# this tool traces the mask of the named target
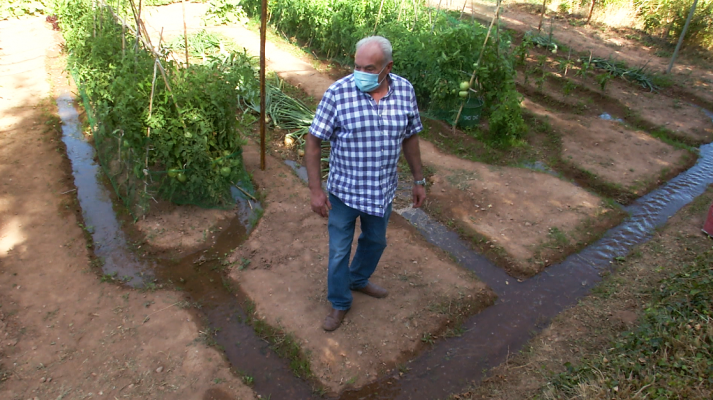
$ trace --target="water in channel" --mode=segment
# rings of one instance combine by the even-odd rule
[[[253,389],[264,398],[285,399],[296,399],[309,398],[312,392],[311,387],[293,374],[286,362],[278,357],[265,341],[257,337],[252,327],[245,323],[247,315],[241,308],[247,298],[226,279],[220,270],[222,257],[244,241],[248,234],[246,213],[240,213],[221,234],[212,248],[188,255],[177,261],[162,259],[143,259],[129,251],[126,237],[113,209],[111,194],[103,183],[101,167],[96,163],[94,147],[83,136],[73,97],[65,91],[56,100],[62,124],[63,138],[71,164],[85,227],[92,235],[95,256],[103,261],[102,269],[104,274],[115,274],[132,286],[139,287],[148,282],[158,281],[165,285],[174,285],[186,294],[186,301],[197,310],[198,315],[210,329],[205,329],[205,337],[199,338],[222,347],[236,372],[253,378]],[[248,206],[242,203],[243,210]],[[234,191],[234,197],[240,195]]]
[[[470,269],[497,293],[498,299],[495,304],[464,322],[465,333],[461,337],[442,340],[408,364],[409,372],[400,377],[388,376],[361,389],[342,393],[340,399],[429,399],[444,398],[471,382],[480,380],[484,371],[504,361],[508,354],[517,352],[531,337],[532,332],[542,329],[554,316],[589,292],[616,257],[625,256],[631,247],[648,240],[653,230],[701,193],[713,182],[713,144],[701,146],[699,162],[690,169],[626,208],[630,217],[587,248],[523,282],[519,282],[475,252],[453,232],[431,219],[421,210],[407,208],[396,211],[417,227],[427,240],[452,254],[463,267]],[[140,259],[127,249],[127,242],[113,211],[110,193],[101,183],[99,167],[94,160],[94,149],[83,137],[72,97],[66,92],[57,99],[62,125],[63,137],[72,166],[85,224],[93,236],[96,256],[104,259],[104,273],[117,273],[135,287],[149,278],[171,283],[185,291],[193,303],[200,305],[200,315],[213,330],[215,341],[223,347],[234,369],[254,378],[254,390],[264,398],[287,399],[316,398],[309,383],[294,377],[285,360],[281,360],[244,322],[246,316],[241,307],[244,297],[220,272],[220,257],[233,249],[248,236],[245,222],[236,217],[211,249],[187,256],[178,261]],[[299,174],[303,171],[297,164],[290,164]]]

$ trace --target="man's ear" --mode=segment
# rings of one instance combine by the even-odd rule
[[[391,72],[392,70],[393,65],[393,61],[390,61],[387,65],[385,69],[385,70],[387,74]]]

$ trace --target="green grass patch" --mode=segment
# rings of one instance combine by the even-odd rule
[[[567,364],[567,371],[556,375],[550,382],[550,389],[545,394],[545,398],[666,398],[710,398],[713,393],[713,323],[711,325],[713,289],[713,249],[700,255],[680,272],[665,279],[653,291],[652,298],[640,320],[640,327],[621,336],[605,351],[577,365]]]
[[[255,306],[252,302],[248,302],[244,305],[244,309],[248,317],[246,322],[253,327],[257,335],[268,342],[277,355],[289,361],[289,367],[297,377],[305,379],[310,379],[314,377],[310,364],[309,355],[303,351],[293,334],[286,332],[284,328],[272,326],[262,319],[258,318],[255,312]]]

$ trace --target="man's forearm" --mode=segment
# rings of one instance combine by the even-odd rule
[[[308,185],[311,190],[321,190],[321,140],[309,133],[308,132],[305,148],[305,165],[307,170],[308,180]]]
[[[413,135],[403,141],[403,148],[404,156],[408,164],[414,178],[414,180],[422,180],[423,178],[422,168],[419,143],[417,135]]]

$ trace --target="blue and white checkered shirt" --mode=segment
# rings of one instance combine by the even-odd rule
[[[389,91],[377,104],[369,94],[361,92],[356,86],[352,75],[347,76],[332,84],[323,96],[309,130],[311,134],[322,140],[329,140],[331,144],[330,170],[326,189],[348,206],[371,215],[383,217],[384,211],[393,200],[397,184],[397,166],[403,140],[421,131],[422,126],[413,87],[406,79],[394,74],[389,74]]]

